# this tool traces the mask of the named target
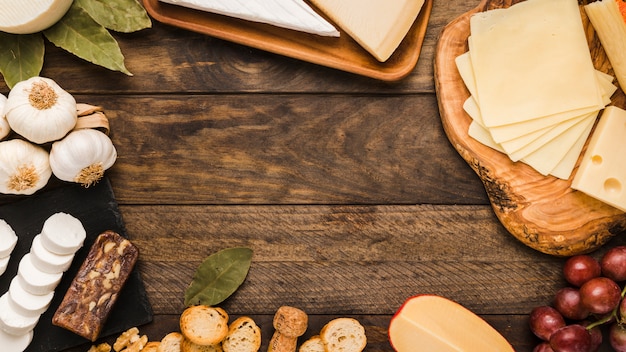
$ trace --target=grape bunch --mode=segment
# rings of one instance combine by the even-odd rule
[[[620,284],[626,284],[626,246],[618,246],[610,249],[598,260],[589,255],[576,255],[567,259],[563,267],[563,277],[571,286],[564,287],[557,291],[554,297],[553,304],[534,308],[529,315],[529,325],[532,332],[543,341],[534,348],[533,352],[593,352],[598,350],[602,344],[603,336],[602,327],[608,327],[609,344],[617,352],[626,352],[626,299],[622,299],[626,293],[626,287],[621,289]]]

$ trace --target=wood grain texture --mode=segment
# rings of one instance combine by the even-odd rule
[[[435,78],[441,116],[445,132],[455,148],[482,180],[495,212],[505,227],[519,240],[537,250],[554,255],[565,256],[589,252],[601,246],[613,236],[626,230],[626,214],[621,211],[571,188],[571,179],[563,180],[550,176],[544,177],[526,164],[513,162],[505,155],[483,145],[469,136],[467,132],[471,119],[463,110],[462,105],[469,94],[455,66],[454,59],[467,50],[467,38],[469,34],[469,19],[473,13],[486,9],[508,7],[512,1],[494,2],[485,0],[475,9],[461,16],[446,26],[438,44],[435,65]],[[585,26],[588,32],[594,58],[599,68],[607,68],[606,56],[600,54],[599,41],[594,39],[590,24],[583,16]]]

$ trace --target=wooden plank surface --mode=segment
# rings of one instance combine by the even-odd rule
[[[527,315],[534,306],[549,303],[554,292],[564,284],[559,272],[563,260],[530,249],[507,233],[493,213],[480,180],[450,145],[442,128],[433,81],[433,59],[438,38],[443,26],[480,3],[475,2],[435,1],[420,59],[414,72],[399,83],[386,83],[306,63],[155,23],[151,29],[131,34],[116,34],[133,78],[96,67],[47,44],[43,75],[53,78],[82,102],[103,106],[111,124],[111,136],[120,154],[115,166],[108,172],[128,233],[141,250],[139,268],[155,313],[155,322],[139,328],[153,341],[176,329],[184,292],[197,266],[205,256],[225,247],[248,246],[254,249],[253,265],[244,285],[222,306],[234,316],[251,315],[263,329],[265,350],[272,332],[271,316],[280,304],[293,304],[311,313],[308,337],[319,331],[324,323],[337,316],[355,316],[366,326],[369,342],[366,351],[391,351],[385,330],[393,313],[406,298],[416,293],[435,293],[454,299],[485,318],[511,342],[518,352],[531,351],[537,341],[527,329]],[[596,254],[624,241],[619,235]],[[0,92],[7,94],[8,88],[0,83]],[[85,345],[68,351],[86,351]]]

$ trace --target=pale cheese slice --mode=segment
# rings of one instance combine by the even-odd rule
[[[386,62],[400,44],[415,21],[425,1],[423,0],[312,0],[310,1],[360,45],[379,61]]]
[[[543,117],[588,108],[600,110],[603,106],[600,91],[589,52],[577,2],[573,0],[528,0],[506,8],[477,13],[470,18],[471,35],[470,42],[470,53],[483,120],[487,127],[499,126],[523,122]],[[494,133],[494,140],[499,140]]]
[[[301,0],[258,0],[254,1],[238,0],[158,0],[163,2],[203,11],[214,13],[250,21],[268,24],[283,28],[324,36],[335,37],[339,37],[340,34],[334,26],[314,11],[311,7]]]
[[[468,135],[482,144],[498,151],[502,153],[505,153],[500,144],[494,141],[490,134],[488,130],[475,121],[471,121],[468,131]]]
[[[60,20],[70,7],[74,0],[0,0],[0,31],[15,34],[29,34],[38,32],[48,28]]]
[[[584,132],[570,149],[565,156],[561,161],[550,173],[552,175],[558,178],[566,180],[569,179],[581,155],[581,153],[594,125],[593,123],[587,126],[587,128]]]

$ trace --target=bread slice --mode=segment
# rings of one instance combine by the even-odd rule
[[[184,310],[180,318],[180,326],[182,334],[189,340],[194,343],[200,345],[213,345],[221,342],[226,336],[228,332],[228,322],[229,318],[227,313],[222,308],[203,305],[199,305],[190,307]]]
[[[320,337],[324,345],[326,352],[360,352],[365,348],[367,341],[364,328],[356,319],[350,318],[337,318],[327,323],[320,331]]]
[[[225,352],[256,352],[260,349],[261,343],[261,331],[252,318],[244,316],[237,319],[230,324],[228,333],[222,342],[222,347]]]
[[[181,352],[181,343],[184,337],[181,333],[177,332],[171,332],[163,337],[158,346],[156,350],[158,352]]]
[[[187,339],[183,339],[181,346],[181,352],[224,352],[220,343],[210,345],[199,345],[194,343]]]
[[[326,352],[325,348],[320,336],[319,335],[315,335],[310,338],[304,342],[303,342],[298,351],[301,352]]]

